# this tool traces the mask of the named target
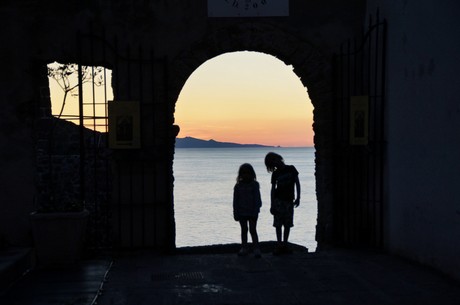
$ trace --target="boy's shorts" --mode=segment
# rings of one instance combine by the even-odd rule
[[[273,205],[274,215],[273,213],[274,219],[273,226],[275,227],[279,227],[283,226],[286,227],[293,227],[293,222],[294,206],[293,202],[280,200],[279,199],[275,199]]]

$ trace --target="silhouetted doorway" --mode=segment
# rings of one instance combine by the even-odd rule
[[[221,55],[209,60],[192,73],[182,90],[176,106],[175,121],[181,128],[176,144],[174,163],[174,204],[176,227],[176,247],[239,242],[239,225],[232,218],[232,192],[238,167],[241,163],[248,162],[254,166],[261,189],[263,204],[258,224],[261,241],[274,240],[275,235],[269,208],[270,175],[262,162],[266,152],[273,151],[280,153],[288,164],[294,164],[299,169],[302,188],[302,202],[295,214],[295,227],[292,231],[290,241],[308,247],[310,252],[316,250],[315,231],[317,212],[315,169],[315,150],[313,146],[312,116],[313,108],[305,88],[290,66],[268,54],[253,52],[234,52]],[[223,147],[222,143],[233,143],[266,145],[257,147]]]

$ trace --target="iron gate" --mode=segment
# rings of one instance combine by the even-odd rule
[[[334,203],[334,224],[335,240],[340,244],[345,246],[378,248],[383,247],[384,192],[384,179],[385,135],[384,129],[385,97],[385,62],[386,20],[379,20],[379,13],[374,23],[370,16],[368,31],[359,39],[349,40],[342,45],[339,53],[334,56],[336,126],[335,137],[335,170]]]
[[[176,134],[166,132],[166,126],[172,126],[172,112],[167,101],[167,58],[155,58],[153,47],[133,47],[134,43],[120,44],[116,36],[107,40],[104,29],[99,27],[96,34],[92,25],[87,32],[77,34],[75,62],[72,66],[77,78],[78,109],[66,114],[51,115],[50,94],[42,94],[39,107],[46,113],[37,120],[38,131],[37,142],[37,175],[39,194],[36,199],[38,205],[44,205],[56,198],[63,202],[62,197],[79,198],[90,212],[87,240],[89,248],[96,249],[118,247],[139,248],[169,247],[174,244],[174,225],[172,201],[172,152],[168,151],[171,142],[168,136],[175,138]],[[111,149],[108,144],[109,115],[108,110],[110,92],[113,88],[114,101],[138,103],[140,110],[141,149]],[[95,94],[96,77],[101,77],[104,94]],[[108,76],[111,70],[113,74],[110,82]],[[164,177],[159,182],[158,176]]]
[[[164,89],[160,95],[153,84],[155,78],[162,81],[166,89],[166,58],[155,58],[153,48],[140,46],[133,48],[132,44],[121,45],[116,37],[107,40],[104,29],[98,29],[99,36],[95,32],[92,25],[88,33],[78,33],[77,40],[79,73],[84,65],[103,66],[104,92],[113,89],[114,100],[133,102],[138,103],[140,108],[140,128],[142,149],[122,150],[109,149],[108,136],[109,115],[108,108],[109,101],[107,92],[103,97],[97,97],[92,88],[90,94],[85,93],[82,79],[79,79],[79,112],[77,116],[79,123],[80,163],[80,195],[90,213],[88,236],[88,245],[92,248],[126,248],[155,247],[158,243],[158,218],[163,216],[158,212],[158,205],[167,206],[164,202],[158,202],[158,182],[156,178],[158,160],[157,137],[158,124],[163,124],[162,113],[169,113]],[[111,87],[107,80],[108,68],[112,71]]]

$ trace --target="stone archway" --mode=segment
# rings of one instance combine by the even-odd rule
[[[194,45],[192,49],[183,53],[172,61],[170,69],[172,77],[168,81],[169,102],[174,106],[185,83],[189,77],[201,64],[210,59],[224,53],[246,50],[267,53],[294,67],[294,71],[300,78],[304,86],[308,88],[308,92],[314,108],[314,123],[313,129],[315,134],[314,141],[316,151],[315,160],[316,191],[318,203],[318,218],[316,234],[319,249],[332,242],[333,234],[333,211],[332,207],[333,201],[332,190],[333,182],[333,158],[332,160],[334,123],[333,114],[333,88],[331,66],[331,61],[323,55],[309,43],[301,40],[287,31],[270,25],[258,23],[243,23],[236,26],[219,28],[207,35],[202,42]]]

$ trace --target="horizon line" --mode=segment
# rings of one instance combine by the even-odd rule
[[[202,141],[206,141],[207,142],[212,141],[220,143],[225,143],[241,145],[255,145],[266,146],[272,148],[314,148],[314,145],[298,146],[290,146],[274,145],[270,144],[252,143],[244,143],[236,142],[222,141],[214,139],[204,139],[192,136],[188,136],[180,137],[177,136],[176,139],[183,139],[190,138]]]

